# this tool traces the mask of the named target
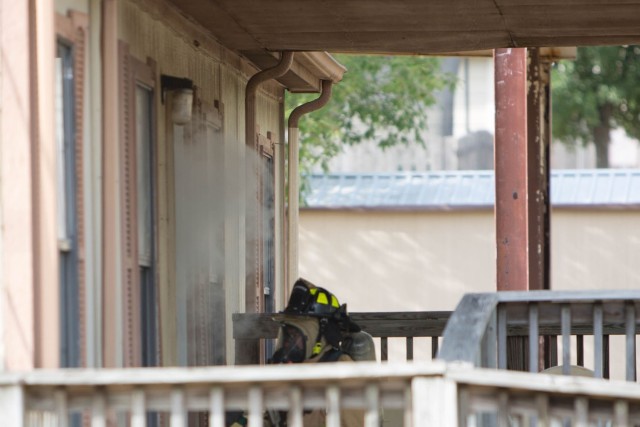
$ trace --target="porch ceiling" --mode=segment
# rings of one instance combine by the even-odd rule
[[[215,34],[225,45],[252,58],[267,51],[283,50],[415,54],[428,54],[510,47],[543,46],[562,46],[640,43],[640,0],[356,0],[171,0],[174,4]]]

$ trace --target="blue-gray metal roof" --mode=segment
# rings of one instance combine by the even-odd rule
[[[412,172],[394,173],[309,175],[310,190],[306,196],[306,207],[319,209],[380,208],[452,209],[492,207],[495,199],[493,171],[442,171],[420,173]],[[640,207],[640,169],[593,169],[589,170],[553,170],[551,180],[551,201],[553,206],[580,207]]]

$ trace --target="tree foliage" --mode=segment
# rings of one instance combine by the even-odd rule
[[[300,122],[300,169],[304,173],[319,165],[326,171],[329,160],[339,154],[344,145],[352,145],[373,139],[382,148],[415,141],[421,142],[420,134],[427,126],[426,107],[435,104],[434,92],[452,84],[454,78],[441,72],[438,59],[433,57],[393,56],[335,55],[336,59],[346,67],[348,71],[341,82],[333,87],[331,100],[324,108],[303,117]],[[295,107],[316,97],[318,95],[294,95],[286,97],[288,114]]]
[[[598,167],[608,167],[608,148],[611,130],[619,127],[623,128],[630,137],[640,139],[640,46],[630,45],[628,46],[584,47],[578,48],[577,60],[573,61],[568,60],[557,62],[552,72],[552,86],[553,136],[565,142],[579,141],[584,144],[595,143]]]

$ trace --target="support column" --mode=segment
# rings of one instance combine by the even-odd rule
[[[102,145],[102,168],[103,174],[102,189],[102,239],[103,243],[102,248],[102,315],[103,329],[102,333],[103,367],[123,367],[122,304],[121,254],[120,191],[121,180],[118,160],[120,155],[119,146],[119,128],[118,77],[120,73],[118,61],[119,57],[117,32],[118,0],[105,0],[102,4],[102,51],[103,55],[102,72],[102,108],[103,112]]]
[[[0,149],[0,193],[2,198],[0,206],[0,240],[0,371],[21,371],[35,368],[35,327],[34,316],[35,288],[34,267],[35,261],[33,207],[34,180],[33,176],[32,147],[36,129],[33,125],[37,117],[33,103],[32,67],[30,19],[30,2],[22,1],[0,0],[0,45],[2,52],[0,59]]]
[[[496,125],[495,148],[496,198],[497,290],[528,290],[549,288],[549,173],[548,166],[550,109],[549,105],[548,64],[541,63],[538,49],[496,49],[494,58],[495,66]]]
[[[32,1],[32,12],[34,20],[32,51],[32,73],[36,75],[37,91],[31,95],[38,98],[33,102],[37,112],[37,122],[32,122],[37,130],[33,136],[32,155],[32,164],[34,176],[33,210],[34,235],[35,323],[35,363],[38,368],[59,368],[60,331],[59,296],[60,290],[57,218],[56,181],[57,162],[56,155],[55,92],[54,87],[55,77],[55,52],[54,6],[53,2]]]
[[[550,111],[549,61],[543,61],[537,48],[524,49],[500,49],[495,51],[495,83],[496,117],[495,156],[496,198],[497,291],[550,289],[550,212],[549,193]],[[540,358],[538,367],[529,367],[527,338],[521,337],[509,337],[508,344],[507,369],[537,371],[544,367],[544,358],[551,354],[549,346],[551,341],[545,338],[540,341]]]
[[[43,367],[54,368],[59,366],[58,259],[56,218],[56,174],[54,95],[55,43],[53,3],[49,2],[0,0],[0,46],[2,50],[0,61],[0,190],[1,197],[0,210],[0,344],[0,370],[26,370]]]

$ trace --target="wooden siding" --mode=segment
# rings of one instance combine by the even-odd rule
[[[195,336],[203,337],[202,319],[186,319],[187,311],[200,317],[207,309],[199,314],[189,311],[188,294],[193,298],[192,303],[203,303],[202,295],[225,295],[225,310],[216,310],[207,304],[209,311],[224,312],[224,334],[227,351],[222,359],[233,360],[233,348],[231,334],[231,313],[244,310],[245,257],[245,213],[244,188],[247,183],[244,168],[246,157],[244,142],[244,88],[249,77],[256,72],[248,63],[213,40],[205,30],[194,25],[166,3],[146,0],[125,0],[119,3],[119,38],[128,44],[132,56],[143,61],[150,57],[157,63],[158,79],[160,73],[192,80],[195,86],[196,108],[193,123],[182,127],[168,123],[167,102],[158,102],[159,119],[158,126],[158,215],[160,219],[158,243],[160,305],[164,364],[205,362],[200,356],[194,359],[178,354],[177,341],[190,323],[194,328],[188,345],[200,346],[199,355],[207,353],[201,348],[211,346]],[[259,128],[278,136],[281,132],[281,106],[284,89],[275,83],[265,83],[258,92],[257,121]],[[205,111],[216,105],[222,117],[221,130],[213,139],[194,141],[194,126],[206,129],[206,120],[201,120]]]

